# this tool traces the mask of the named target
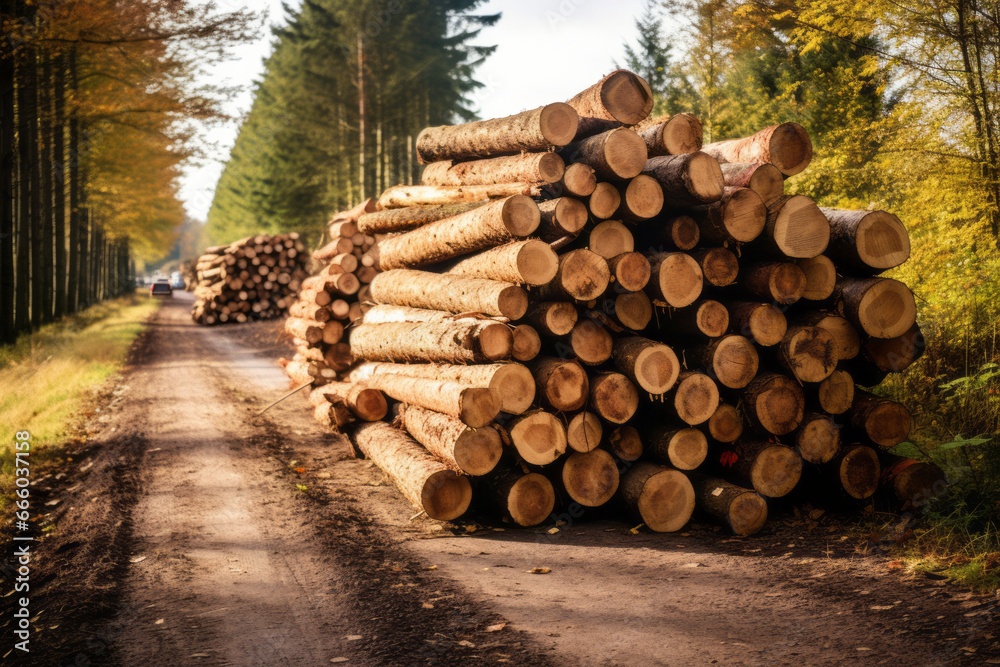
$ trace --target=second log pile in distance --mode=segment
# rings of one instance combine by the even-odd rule
[[[700,123],[690,114],[648,119],[653,101],[646,81],[620,69],[571,99],[505,118],[424,129],[415,145],[425,167],[423,185],[390,187],[372,210],[353,217],[359,233],[378,240],[369,252],[377,269],[348,334],[351,367],[335,367],[336,380],[314,401],[324,422],[346,429],[360,450],[384,470],[414,505],[433,519],[454,520],[474,505],[519,525],[537,525],[558,505],[615,506],[629,519],[657,531],[679,530],[696,510],[747,536],[765,525],[769,500],[800,492],[818,505],[869,499],[881,484],[886,493],[940,493],[939,475],[911,470],[888,451],[908,436],[912,420],[903,406],[862,390],[911,365],[921,352],[914,297],[903,283],[879,275],[908,259],[910,243],[902,223],[889,212],[821,209],[808,197],[784,192],[784,178],[804,171],[813,156],[809,135],[797,123],[776,124],[748,137],[703,146]],[[396,402],[388,424],[380,416],[367,418],[357,406],[362,388]]]

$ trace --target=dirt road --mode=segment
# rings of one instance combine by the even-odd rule
[[[447,526],[417,518],[371,464],[351,459],[346,442],[315,427],[299,395],[258,417],[256,412],[290,387],[270,354],[245,345],[248,333],[266,334],[275,328],[197,328],[189,322],[187,294],[167,303],[138,345],[133,365],[89,424],[93,435],[68,465],[75,471],[64,480],[46,479],[38,490],[56,499],[53,536],[43,544],[35,659],[41,664],[206,665],[322,665],[339,658],[352,665],[473,664],[690,665],[830,664],[895,665],[1000,664],[998,602],[922,576],[900,574],[885,555],[868,555],[836,526],[775,526],[752,538],[737,540],[698,525],[681,535],[631,534],[628,526],[596,516],[568,516],[533,531],[464,522]],[[552,569],[544,576],[526,573],[537,566]]]

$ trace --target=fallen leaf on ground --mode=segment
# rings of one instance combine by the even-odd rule
[[[350,660],[348,658],[344,657],[336,657],[330,659],[330,663],[342,663],[347,662]]]
[[[555,528],[551,528],[546,532],[549,534],[556,534],[560,532],[559,528],[557,528],[553,527]]]
[[[433,565],[422,568],[425,571],[431,571],[436,570],[439,568],[435,565]]]
[[[895,570],[902,569],[903,565],[902,561],[897,560],[889,562],[887,566],[889,570]]]
[[[459,647],[460,646],[471,648],[475,648],[475,644],[467,640],[462,640],[458,642]]]
[[[364,637],[361,635],[349,635],[345,638],[349,641],[354,641],[362,639]]]
[[[527,573],[536,574],[547,574],[552,571],[548,568],[542,567],[538,567],[531,570],[526,571]]]
[[[294,472],[301,474],[305,472],[307,470],[303,467],[298,467],[294,469]]]
[[[156,620],[154,624],[159,625],[164,623],[165,621],[166,620],[162,618],[157,620]]]
[[[137,556],[130,559],[130,563],[139,563],[145,560],[148,557],[143,555],[144,556]]]
[[[506,626],[506,622],[502,622],[504,623],[500,623],[488,626],[486,629],[487,632],[497,632],[502,630]]]
[[[640,524],[629,530],[629,534],[630,533],[634,535],[639,533],[639,530],[646,524]]]
[[[434,605],[428,602],[424,602],[423,604],[422,602],[422,608],[427,609],[434,609]]]

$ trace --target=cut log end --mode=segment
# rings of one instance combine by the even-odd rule
[[[463,423],[473,428],[479,428],[489,425],[499,412],[501,405],[501,398],[493,389],[471,387],[463,390],[459,417]]]
[[[661,131],[661,144],[668,154],[678,155],[691,153],[699,151],[702,145],[702,139],[703,131],[701,123],[692,114],[680,113],[670,117],[663,125]]]
[[[501,411],[516,415],[521,414],[529,408],[535,398],[535,381],[529,369],[521,364],[513,363],[501,364],[493,374],[490,386],[501,396]]]
[[[700,430],[693,428],[684,428],[676,432],[671,438],[668,446],[670,463],[678,469],[688,471],[696,469],[704,462],[708,452],[708,442],[706,436]]]
[[[377,421],[382,419],[388,413],[387,402],[382,392],[375,389],[365,388],[357,392],[352,409],[359,418],[366,421]]]
[[[691,153],[687,165],[687,178],[690,183],[690,194],[696,197],[700,201],[708,203],[717,201],[723,197],[725,185],[720,166],[717,160],[710,155],[700,152]]]
[[[798,483],[801,476],[803,463],[801,456],[791,448],[781,445],[775,445],[764,448],[755,458],[750,473],[754,488],[757,492],[766,497],[777,498],[787,495]]]
[[[733,498],[728,509],[729,524],[734,534],[742,536],[749,536],[760,530],[767,520],[767,503],[760,495],[748,491]]]
[[[543,285],[549,282],[555,277],[558,267],[558,258],[555,252],[543,241],[535,239],[526,242],[518,251],[516,261],[516,266],[519,274],[528,285]],[[519,316],[510,318],[519,320]]]
[[[855,446],[845,453],[841,460],[838,471],[840,481],[844,489],[851,497],[861,500],[871,497],[877,490],[881,469],[877,454],[872,448],[863,446]]]
[[[623,461],[630,462],[638,460],[643,452],[643,445],[639,432],[632,426],[624,425],[614,429],[609,436],[608,440],[609,448],[614,455]]]
[[[567,427],[567,440],[569,448],[578,452],[588,452],[598,447],[603,437],[603,428],[600,418],[594,413],[583,411],[573,416]]]
[[[827,331],[819,327],[795,327],[786,334],[779,347],[779,359],[801,382],[819,382],[825,379],[835,370],[838,358],[835,352],[834,337]]]
[[[555,415],[542,411],[535,411],[521,416],[513,420],[509,432],[512,441],[519,455],[525,462],[535,465],[546,465],[553,462],[567,450],[567,440],[566,429]]]
[[[738,335],[728,335],[715,343],[712,359],[712,370],[715,377],[720,384],[731,389],[742,389],[753,379],[757,372],[759,365],[759,358],[755,347],[748,339]]]
[[[634,252],[625,252],[609,261],[609,267],[616,282],[623,289],[630,292],[636,292],[643,289],[650,279],[651,269],[648,259],[640,253]]]
[[[427,516],[435,520],[449,521],[457,518],[466,512],[471,502],[472,490],[468,478],[451,471],[437,471],[427,478],[421,491],[422,505]]]
[[[620,212],[623,217],[639,221],[648,220],[659,214],[663,207],[664,201],[664,194],[662,188],[657,181],[648,175],[640,174],[629,181],[624,190]]]
[[[534,358],[540,353],[542,345],[541,339],[537,331],[532,327],[528,325],[519,325],[512,331],[512,354],[513,358],[519,361],[529,361]]]
[[[598,375],[592,380],[589,401],[591,408],[604,419],[615,424],[623,424],[633,416],[638,407],[639,399],[636,387],[624,374],[609,372]]]
[[[709,434],[716,441],[724,443],[735,442],[743,434],[743,421],[736,407],[729,404],[721,403],[708,421]]]
[[[785,435],[795,430],[802,421],[804,414],[804,394],[802,389],[791,377],[773,374],[761,374],[748,385],[744,393],[744,403],[750,416],[765,432],[776,435]]]
[[[653,278],[650,282],[656,298],[661,298],[670,306],[679,308],[692,304],[701,294],[703,286],[703,274],[697,261],[685,252],[665,253],[662,257],[650,258],[653,269]]]
[[[611,218],[619,208],[621,204],[621,196],[618,190],[613,184],[605,182],[601,182],[596,184],[595,188],[591,194],[588,201],[589,211],[594,218],[601,220]]]
[[[514,195],[505,200],[502,206],[501,219],[506,229],[515,237],[524,237],[533,233],[538,227],[541,217],[537,204],[530,198],[524,195]]]
[[[722,214],[725,227],[731,237],[737,242],[746,243],[754,240],[759,237],[765,227],[767,216],[767,210],[763,199],[754,191],[748,188],[738,188],[731,192],[725,200]]]
[[[563,465],[561,479],[568,496],[581,505],[588,507],[598,507],[609,501],[617,490],[619,483],[619,474],[617,465],[609,453],[601,449],[595,449],[586,453],[576,452],[568,456]]]
[[[566,167],[563,177],[563,189],[565,193],[574,197],[587,197],[591,195],[596,187],[597,181],[593,168],[588,165],[581,163],[572,163]]]
[[[837,271],[833,261],[825,256],[821,255],[814,258],[798,260],[797,265],[803,270],[805,277],[805,287],[802,293],[802,298],[814,301],[825,300],[831,296],[835,288]]]
[[[793,122],[787,122],[778,126],[771,135],[769,147],[771,161],[785,176],[791,176],[802,172],[810,164],[813,154],[812,144],[808,132],[800,125]]]
[[[555,505],[556,498],[554,489],[550,481],[540,473],[528,473],[517,480],[513,485],[507,497],[506,509],[514,523],[526,527],[539,525],[551,515]]]
[[[502,453],[502,441],[498,432],[492,426],[476,429],[467,429],[458,438],[454,446],[455,461],[461,470],[469,475],[476,476],[486,475],[494,469],[499,461]]]
[[[644,347],[636,356],[634,364],[634,371],[635,379],[641,388],[648,393],[658,395],[668,391],[676,382],[680,369],[680,363],[676,355],[670,347],[660,344],[654,344]]]
[[[570,143],[575,136],[578,128],[578,114],[570,105],[563,103],[551,103],[542,108],[539,118],[539,128],[542,135],[548,143],[554,146],[564,146]]]
[[[916,305],[912,292],[901,282],[893,280],[879,280],[866,291],[858,307],[858,317],[865,332],[877,338],[893,338],[904,334],[915,323]]]
[[[695,316],[695,325],[700,333],[707,337],[714,338],[722,337],[729,327],[730,320],[728,311],[722,303],[712,300],[706,300],[698,304]]]
[[[909,237],[902,223],[895,215],[882,211],[875,211],[866,216],[860,223],[856,232],[856,252],[863,263],[877,270],[884,270],[898,266],[909,258],[910,250]]]
[[[794,195],[776,200],[775,207],[769,208],[768,227],[771,239],[779,252],[786,257],[794,259],[809,259],[822,254],[829,244],[830,236],[830,223],[811,198],[800,195]]]
[[[511,330],[505,325],[498,323],[491,323],[481,328],[476,340],[480,353],[487,359],[496,361],[509,358],[513,345],[513,336]],[[522,296],[524,290],[519,290]],[[526,297],[524,306],[526,310]]]
[[[817,414],[806,415],[795,440],[796,448],[803,460],[809,463],[818,464],[826,463],[834,458],[840,449],[840,429],[831,418]]]
[[[690,250],[696,247],[700,240],[700,229],[696,221],[692,217],[685,215],[681,215],[673,218],[665,224],[669,232],[669,243],[678,249],[683,251]]]
[[[615,317],[623,326],[636,331],[644,329],[652,319],[653,313],[652,303],[646,294],[641,292],[620,294],[614,298]]]
[[[674,408],[681,420],[692,426],[704,423],[711,418],[719,404],[719,394],[718,387],[714,381],[706,375],[699,373],[686,373],[679,379],[674,399]]]
[[[656,466],[656,471],[645,479],[638,496],[637,511],[643,523],[655,532],[674,532],[681,529],[689,520],[695,508],[695,494],[692,484],[682,472]],[[641,468],[632,473],[644,473]]]
[[[824,412],[834,415],[842,414],[848,411],[853,404],[855,385],[852,377],[848,372],[841,370],[835,370],[829,377],[819,383],[817,393],[819,405]]]
[[[653,97],[649,85],[640,77],[631,72],[624,70],[618,70],[605,79],[601,88],[600,97],[601,102],[608,113],[616,120],[625,125],[634,125],[645,119],[653,108]]]

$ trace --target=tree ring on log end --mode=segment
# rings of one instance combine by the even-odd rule
[[[460,517],[468,508],[472,498],[472,489],[467,477],[461,476],[453,471],[438,471],[428,477],[421,490],[422,505],[427,516],[435,520],[448,521]]]
[[[766,448],[757,455],[751,467],[751,478],[755,490],[762,495],[774,498],[785,496],[795,487],[801,477],[802,465],[802,459],[797,452],[788,447],[781,445],[774,445]]]
[[[690,518],[695,508],[695,492],[688,478],[680,471],[665,468],[645,480],[638,503],[638,508],[641,519],[651,530],[658,532],[673,532],[682,528]]]

